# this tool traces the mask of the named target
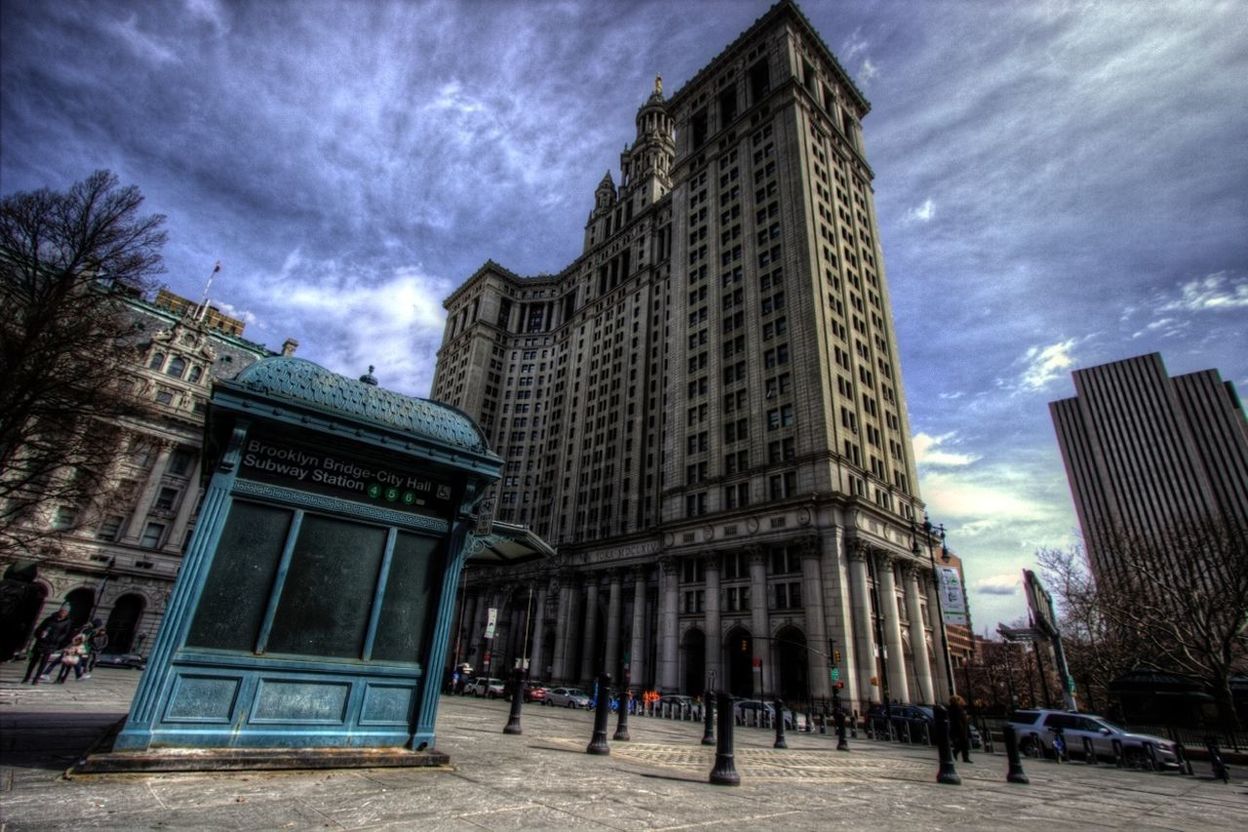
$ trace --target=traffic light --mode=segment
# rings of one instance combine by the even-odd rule
[[[833,656],[834,660],[834,664],[839,665],[841,662],[841,652],[838,648],[838,650],[834,650]]]
[[[836,690],[840,690],[844,688],[844,682],[838,681],[833,686]]]
[[[747,639],[742,639],[740,642],[740,651],[744,653],[744,652],[748,652],[749,648]]]

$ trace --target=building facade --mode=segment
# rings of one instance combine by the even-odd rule
[[[1173,527],[1213,519],[1248,526],[1248,422],[1233,385],[1211,369],[1170,378],[1159,353],[1154,353],[1074,371],[1076,396],[1049,404],[1092,569],[1098,580],[1113,580],[1118,571],[1110,542],[1117,535],[1141,539],[1164,539]]]
[[[205,304],[200,305],[161,289],[152,301],[130,296],[124,302],[135,327],[134,362],[131,368],[136,395],[150,400],[147,418],[113,426],[123,434],[122,450],[109,473],[111,487],[90,506],[52,505],[30,521],[64,530],[31,569],[29,564],[0,564],[0,570],[14,567],[35,584],[37,603],[31,604],[23,625],[28,635],[34,624],[63,604],[68,605],[75,623],[102,618],[110,635],[109,652],[145,654],[154,639],[186,545],[193,530],[201,492],[201,448],[208,401],[213,381],[232,377],[249,364],[275,353],[242,337],[244,323]],[[287,340],[282,352],[291,354],[298,344]]]
[[[491,507],[496,519],[527,525],[557,549],[556,562],[503,573],[472,569],[465,579],[453,654],[480,670],[500,671],[527,655],[534,678],[585,684],[603,669],[637,687],[698,693],[708,685],[741,694],[827,700],[839,681],[841,696],[860,708],[881,698],[929,703],[947,695],[940,677],[935,589],[927,559],[914,554],[913,517],[922,513],[873,196],[860,125],[870,106],[794,3],[778,3],[669,99],[659,82],[637,113],[634,138],[620,158],[620,182],[607,173],[595,191],[581,256],[555,275],[520,276],[489,260],[444,302],[448,314],[432,395],[473,415],[507,463]]]

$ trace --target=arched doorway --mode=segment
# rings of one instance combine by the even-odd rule
[[[727,677],[725,681],[731,694],[739,696],[750,697],[754,695],[753,655],[752,638],[748,630],[737,626],[729,632],[725,640],[726,673]]]
[[[687,631],[682,642],[683,659],[682,664],[685,670],[682,691],[686,694],[693,696],[700,696],[704,691],[706,682],[705,673],[706,637],[702,630],[694,628]]]
[[[799,629],[789,626],[778,631],[775,641],[779,692],[783,699],[793,702],[809,700],[809,657],[805,635]]]
[[[46,586],[34,580],[34,566],[24,572],[18,569],[16,564],[9,567],[0,583],[0,661],[5,661],[22,649],[34,629],[48,593]]]
[[[69,606],[70,611],[69,616],[75,630],[81,628],[87,621],[94,606],[94,591],[88,588],[82,587],[72,591],[66,595],[64,603]]]
[[[124,653],[133,652],[136,632],[145,604],[144,599],[139,595],[131,593],[122,596],[115,602],[106,626],[109,637],[109,645],[106,652],[113,653]]]

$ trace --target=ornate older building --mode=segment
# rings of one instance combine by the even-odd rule
[[[24,625],[27,631],[62,604],[67,604],[76,623],[95,617],[103,619],[110,634],[109,652],[146,652],[159,625],[186,544],[193,529],[201,491],[200,448],[212,381],[232,377],[256,360],[275,353],[242,337],[244,323],[206,304],[200,305],[161,289],[152,302],[136,297],[125,300],[135,325],[133,378],[136,395],[151,399],[150,418],[114,426],[125,435],[124,452],[114,461],[110,476],[113,487],[89,506],[49,506],[45,515],[31,520],[67,530],[36,564],[0,564],[3,568],[33,579],[40,602],[30,605]],[[282,352],[292,353],[298,344],[287,340]]]
[[[743,694],[828,700],[836,678],[856,708],[882,698],[929,703],[946,694],[933,647],[940,643],[931,568],[913,553],[912,517],[921,512],[897,349],[860,123],[870,106],[796,5],[781,1],[669,99],[659,81],[637,114],[635,138],[621,156],[619,183],[608,172],[596,189],[580,257],[557,274],[525,277],[489,260],[445,301],[448,317],[432,394],[475,417],[508,463],[492,503],[495,518],[528,526],[557,548],[556,562],[505,573],[474,570],[466,577],[454,654],[480,670],[488,652],[496,674],[527,654],[534,677],[584,683],[603,669],[640,687],[697,693],[710,683]],[[498,612],[492,639],[485,638],[490,608]]]

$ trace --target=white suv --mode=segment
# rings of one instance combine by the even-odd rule
[[[1022,754],[1038,756],[1053,754],[1053,741],[1058,729],[1062,732],[1068,754],[1083,755],[1085,737],[1091,742],[1093,751],[1099,758],[1115,758],[1115,743],[1129,762],[1142,762],[1147,759],[1146,744],[1153,744],[1157,761],[1161,764],[1173,766],[1179,764],[1174,745],[1171,741],[1155,736],[1131,733],[1100,716],[1054,710],[1037,709],[1014,711],[1008,722],[1014,727]]]
[[[488,698],[494,698],[504,696],[504,682],[497,678],[478,677],[466,688],[465,693],[479,697],[484,696]]]

